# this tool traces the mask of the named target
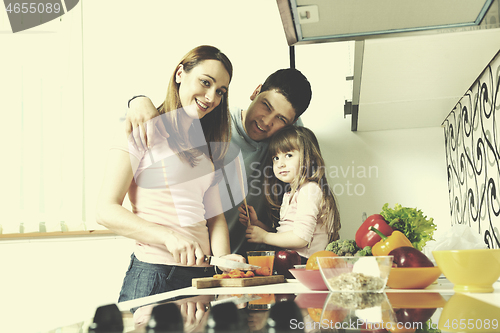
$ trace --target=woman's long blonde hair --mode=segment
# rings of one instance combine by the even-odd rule
[[[170,136],[168,140],[172,148],[178,153],[179,157],[193,166],[196,165],[196,159],[202,152],[197,149],[189,149],[187,145],[189,141],[190,133],[182,133],[180,130],[177,112],[170,112],[182,108],[179,92],[180,84],[175,81],[176,72],[181,64],[185,72],[189,72],[195,67],[205,60],[216,60],[220,61],[228,73],[231,81],[233,71],[233,67],[228,57],[217,48],[209,45],[203,45],[195,48],[190,51],[184,56],[176,67],[169,81],[167,92],[164,102],[158,107],[158,111],[165,119],[164,123]],[[208,114],[203,117],[200,121],[204,134],[209,154],[214,164],[220,165],[227,151],[231,135],[230,117],[228,103],[228,91],[222,97],[220,104]]]
[[[284,153],[295,150],[298,150],[300,154],[300,162],[298,175],[294,181],[289,184],[280,181],[273,174],[265,173],[264,188],[267,200],[270,207],[270,216],[273,222],[278,221],[283,195],[289,189],[291,193],[290,198],[292,198],[296,191],[304,184],[308,182],[314,182],[319,185],[322,193],[322,198],[320,206],[320,211],[317,219],[323,221],[330,242],[339,238],[339,231],[341,227],[339,211],[338,210],[336,200],[328,184],[326,176],[326,168],[317,139],[312,131],[305,127],[293,126],[289,126],[280,131],[273,136],[270,141],[268,151],[268,165],[272,165],[272,158],[279,153]]]

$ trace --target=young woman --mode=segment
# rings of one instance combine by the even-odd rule
[[[175,68],[170,80],[165,100],[158,108],[160,116],[145,124],[149,133],[153,132],[154,146],[149,150],[140,150],[133,142],[133,135],[114,145],[110,151],[107,169],[97,206],[97,222],[116,233],[136,240],[134,252],[120,292],[119,302],[191,286],[191,278],[211,276],[215,273],[203,260],[206,254],[244,262],[244,257],[230,254],[228,229],[223,213],[217,185],[218,174],[216,166],[220,164],[226,152],[230,136],[230,118],[228,108],[228,88],[232,75],[232,65],[228,58],[216,48],[211,46],[200,46],[187,53]],[[131,203],[132,213],[121,205],[127,192]]]
[[[277,221],[275,231],[269,228],[259,220],[253,208],[249,205],[250,225],[247,229],[247,238],[249,242],[263,243],[281,248],[292,249],[298,252],[304,264],[310,255],[317,251],[324,250],[329,242],[338,239],[341,225],[335,198],[328,185],[325,173],[325,165],[318,142],[313,132],[304,127],[294,126],[289,126],[273,136],[269,144],[268,154],[274,175],[265,174],[264,188],[270,208],[270,217],[273,221]],[[245,206],[240,206],[240,222],[245,224],[249,221],[245,211]]]

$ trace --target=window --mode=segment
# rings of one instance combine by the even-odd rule
[[[72,15],[71,20],[64,16],[34,28],[14,34],[0,34],[0,42],[2,46],[2,60],[0,64],[0,108],[2,112],[2,172],[3,176],[1,205],[2,217],[0,224],[4,234],[9,233],[45,231],[58,231],[86,229],[87,211],[85,196],[86,180],[84,176],[85,156],[82,43],[81,4],[65,15]],[[0,30],[9,31],[10,27],[6,14],[4,18],[0,15]]]

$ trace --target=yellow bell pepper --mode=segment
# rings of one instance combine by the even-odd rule
[[[375,256],[387,256],[393,249],[398,248],[404,246],[408,246],[413,247],[412,243],[408,239],[404,234],[397,230],[394,230],[390,236],[386,236],[374,227],[372,225],[369,229],[373,231],[379,235],[383,239],[375,244],[372,248],[372,254]]]

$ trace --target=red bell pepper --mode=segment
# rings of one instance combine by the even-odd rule
[[[375,214],[368,217],[359,228],[356,233],[355,238],[356,243],[358,247],[362,249],[367,246],[373,247],[377,243],[382,239],[378,234],[368,228],[372,226],[377,229],[386,236],[392,235],[393,230],[386,222],[382,215],[378,214]]]

